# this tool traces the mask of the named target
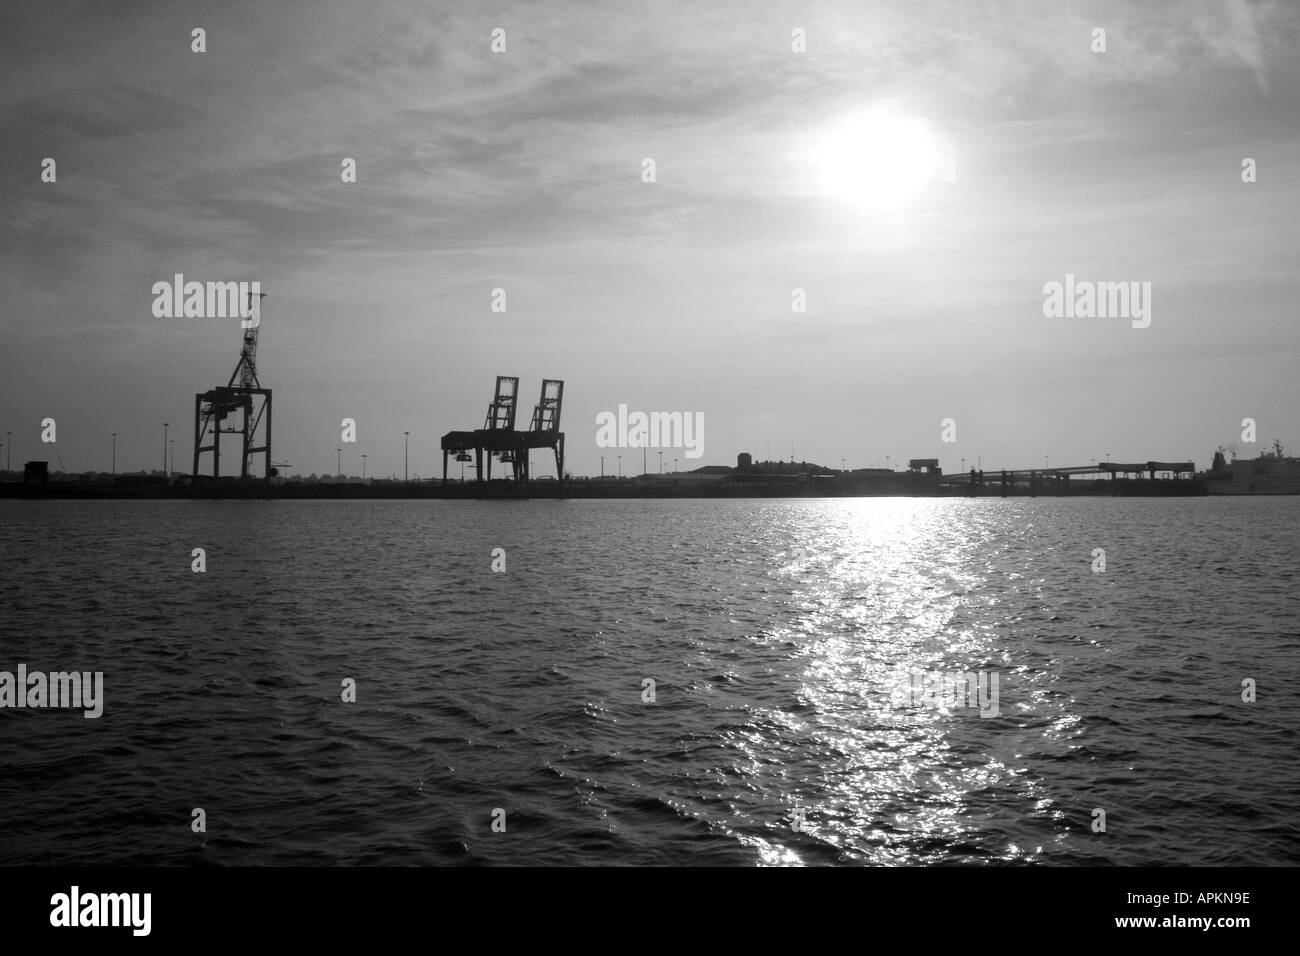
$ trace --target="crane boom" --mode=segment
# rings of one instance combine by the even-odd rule
[[[237,379],[241,388],[260,388],[256,370],[256,355],[260,322],[260,301],[258,307],[259,322],[245,330],[239,359],[228,383],[228,387],[234,386]],[[266,293],[257,293],[249,292],[249,310],[251,316],[253,307],[252,299],[255,294],[262,298],[266,297]]]

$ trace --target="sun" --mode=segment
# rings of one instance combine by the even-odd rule
[[[877,108],[852,115],[838,122],[815,146],[812,157],[819,174],[822,191],[828,196],[853,203],[868,209],[897,210],[912,202],[928,182],[934,179],[939,163],[938,148],[928,123],[923,119],[903,116],[889,108]]]

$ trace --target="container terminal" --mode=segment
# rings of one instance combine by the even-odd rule
[[[244,327],[238,361],[226,384],[195,393],[192,464],[189,475],[176,474],[171,467],[149,474],[51,473],[48,461],[26,461],[21,475],[6,473],[0,483],[0,497],[377,499],[400,498],[673,498],[918,496],[1019,497],[1099,495],[1130,497],[1300,493],[1300,461],[1284,455],[1280,444],[1259,459],[1228,461],[1220,448],[1209,471],[1199,473],[1189,461],[1107,462],[1041,469],[977,469],[946,475],[935,458],[910,459],[906,470],[884,468],[836,469],[805,461],[757,461],[741,452],[734,466],[707,465],[689,471],[629,476],[573,476],[564,470],[565,436],[560,430],[565,382],[546,378],[526,429],[516,428],[519,377],[498,375],[482,428],[450,431],[441,437],[442,478],[418,480],[333,476],[309,479],[282,474],[287,465],[272,458],[272,390],[262,386],[256,365],[260,320]],[[533,477],[529,468],[533,452],[553,455],[556,477]],[[459,465],[459,478],[449,473],[451,463]],[[223,436],[227,466],[223,475]],[[493,477],[494,462],[501,477]]]

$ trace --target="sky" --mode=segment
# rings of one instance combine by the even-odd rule
[[[12,463],[46,458],[57,471],[108,470],[115,431],[118,471],[160,467],[166,421],[179,470],[189,471],[194,394],[227,382],[239,353],[238,319],[154,317],[152,286],[162,280],[259,281],[264,292],[257,369],[274,396],[274,459],[298,474],[344,472],[401,476],[404,432],[410,431],[410,474],[441,475],[440,435],[482,425],[497,374],[520,376],[519,424],[527,423],[544,377],[565,380],[566,467],[573,475],[640,471],[640,450],[597,447],[597,415],[610,410],[680,411],[704,420],[703,457],[664,448],[665,469],[735,463],[737,453],[863,468],[937,456],[946,470],[1155,460],[1208,462],[1220,444],[1251,457],[1276,438],[1300,448],[1296,259],[1300,205],[1300,6],[1286,2],[1005,2],[589,3],[85,2],[10,0],[0,10],[0,432],[12,432]],[[1076,281],[1150,283],[1149,326],[1118,316],[1045,316],[1045,284]],[[1242,443],[1242,419],[1255,419],[1260,445]],[[357,420],[356,443],[340,443],[342,418]],[[534,475],[554,473],[550,456],[536,452]],[[56,443],[41,443],[43,419],[56,419]],[[356,182],[343,182],[342,160],[356,160]],[[43,159],[55,159],[56,181],[42,182]],[[193,52],[193,29],[205,30],[206,52]],[[493,289],[505,289],[505,312],[493,312]]]

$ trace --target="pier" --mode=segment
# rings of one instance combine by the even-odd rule
[[[1180,494],[1205,494],[1204,482],[1195,479],[1195,463],[1148,461],[1136,463],[1101,462],[1087,465],[1051,468],[985,471],[972,468],[968,474],[941,475],[937,480],[944,493],[974,496],[1068,496],[1072,494],[1096,494],[1103,486],[1113,496]]]

